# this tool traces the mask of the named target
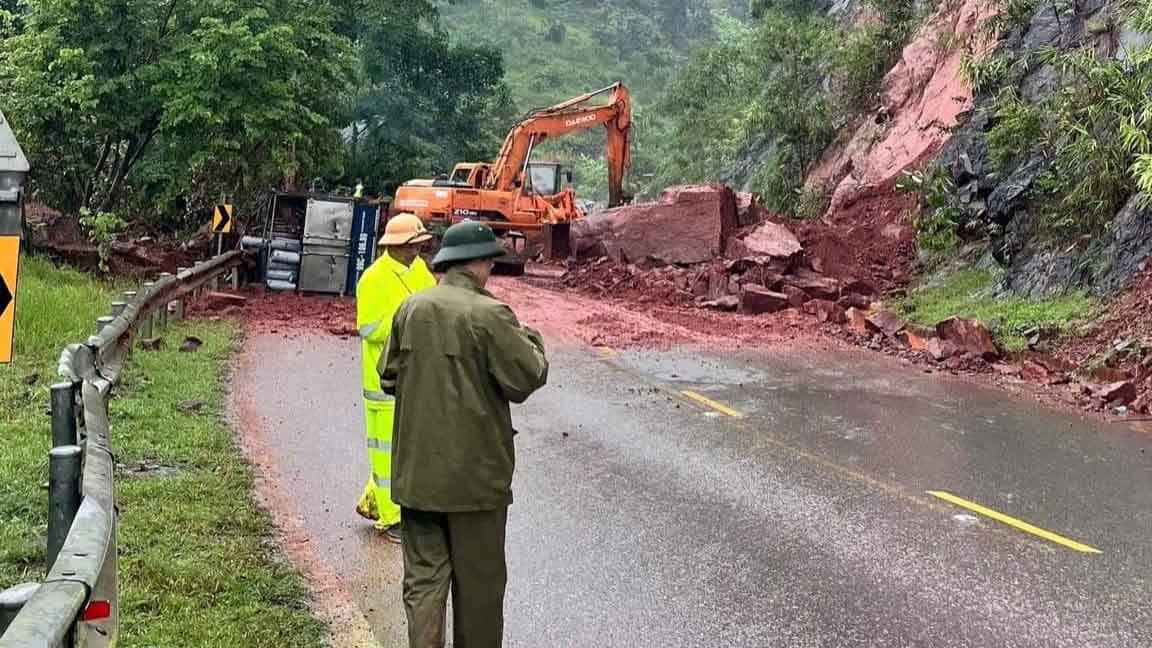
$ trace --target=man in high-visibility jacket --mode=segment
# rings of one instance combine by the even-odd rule
[[[362,377],[368,448],[372,474],[357,507],[357,512],[364,517],[375,520],[377,529],[390,541],[400,543],[400,507],[393,503],[391,493],[391,452],[395,399],[382,391],[377,367],[386,348],[394,316],[402,304],[410,295],[435,286],[437,281],[418,254],[424,244],[432,238],[419,218],[411,214],[399,214],[388,222],[380,245],[385,251],[363,274],[357,285],[357,325],[362,343]]]

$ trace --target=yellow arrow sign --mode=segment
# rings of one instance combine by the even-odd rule
[[[20,245],[20,238],[16,236],[2,236],[0,240],[0,364],[10,363],[12,359],[16,305],[15,305]]]
[[[214,208],[211,232],[215,234],[227,234],[233,232],[234,216],[234,206],[229,204],[219,205]]]

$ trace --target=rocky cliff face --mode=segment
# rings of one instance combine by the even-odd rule
[[[1008,168],[995,170],[989,160],[988,133],[994,123],[992,113],[993,95],[976,96],[972,118],[958,128],[936,161],[947,169],[961,194],[999,234],[990,241],[990,251],[1007,270],[1003,291],[1038,297],[1080,288],[1102,296],[1121,290],[1143,267],[1152,250],[1150,215],[1133,196],[1102,235],[1073,242],[1045,240],[1036,230],[1037,213],[1028,196],[1036,180],[1049,169],[1050,161],[1038,153]],[[1015,55],[1040,52],[1050,48],[1063,52],[1075,47],[1093,47],[1099,57],[1126,57],[1148,45],[1147,36],[1123,30],[1100,31],[1094,27],[1102,22],[1102,14],[1111,10],[1108,0],[1083,0],[1074,10],[1043,2],[1025,27],[1012,32],[1000,44],[1001,52]],[[1029,68],[1014,82],[1022,100],[1035,105],[1054,94],[1061,86],[1060,74],[1052,65],[1040,63]]]
[[[1006,269],[1003,291],[1032,296],[1048,295],[1075,288],[1107,295],[1124,287],[1152,254],[1152,213],[1135,197],[1128,201],[1103,234],[1075,241],[1055,242],[1037,232],[1035,206],[1029,201],[1033,185],[1052,163],[1042,155],[1025,156],[1014,165],[995,168],[989,159],[988,132],[995,125],[993,93],[975,96],[960,70],[965,56],[1007,55],[1090,47],[1101,57],[1127,58],[1149,45],[1149,36],[1123,29],[1100,29],[1100,25],[1115,23],[1115,9],[1108,0],[1080,0],[1073,4],[1040,2],[1032,16],[1006,34],[990,34],[985,22],[999,14],[1004,3],[995,0],[942,0],[904,49],[901,58],[883,79],[877,107],[846,127],[810,173],[807,184],[829,195],[829,206],[821,221],[853,239],[854,250],[831,251],[831,256],[853,253],[871,263],[883,262],[867,250],[904,250],[893,263],[899,276],[915,261],[914,199],[894,188],[903,173],[941,165],[949,174],[960,199],[994,234],[988,242],[989,255]],[[1036,55],[1036,63],[1009,81],[1024,102],[1036,106],[1062,87],[1059,71]],[[774,141],[765,137],[728,176],[739,187],[763,159],[772,158]],[[827,5],[827,12],[841,21],[860,19],[861,2],[847,0]]]
[[[961,79],[960,66],[966,49],[955,44],[975,42],[977,54],[989,49],[978,32],[983,21],[993,13],[987,0],[963,0],[942,5],[905,48],[899,61],[882,82],[879,107],[861,120],[846,140],[827,151],[822,161],[809,175],[809,185],[817,185],[831,194],[828,216],[832,218],[861,199],[890,190],[905,170],[921,166],[934,157],[949,140],[953,131],[973,109],[972,89]]]

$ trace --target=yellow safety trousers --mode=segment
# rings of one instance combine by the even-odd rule
[[[364,517],[376,521],[377,528],[382,529],[400,523],[400,508],[391,501],[391,448],[395,401],[381,391],[378,365],[392,327],[392,319],[402,303],[411,294],[435,286],[436,280],[423,261],[418,258],[409,266],[405,266],[385,253],[365,271],[357,285],[357,326],[362,342],[362,367],[366,436],[372,473],[356,507],[357,512]]]
[[[382,529],[400,523],[401,516],[400,509],[391,499],[391,460],[392,434],[395,411],[395,402],[364,401],[367,443],[371,467],[371,475],[365,489],[365,495],[370,497],[374,515],[366,516],[376,520],[376,527]]]

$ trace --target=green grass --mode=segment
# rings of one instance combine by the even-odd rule
[[[1027,348],[1026,331],[1035,327],[1065,332],[1078,323],[1089,319],[1097,313],[1098,303],[1086,295],[1075,293],[1039,300],[1019,298],[998,298],[994,296],[995,274],[981,270],[962,270],[948,275],[915,291],[895,306],[909,321],[929,327],[951,316],[979,319],[988,326],[1007,350],[1016,351]]]
[[[37,580],[43,576],[44,543],[47,521],[47,493],[39,487],[47,478],[47,453],[50,448],[50,421],[45,414],[49,401],[49,386],[55,379],[59,353],[65,345],[83,340],[94,332],[95,318],[106,313],[113,289],[74,271],[58,270],[44,260],[23,258],[21,262],[16,309],[16,325],[13,364],[0,366],[0,436],[5,449],[0,454],[0,565],[0,588],[27,580]],[[39,376],[33,385],[25,384],[34,376]]]
[[[122,618],[122,646],[323,646],[325,629],[309,612],[307,593],[300,578],[272,545],[272,521],[252,502],[252,472],[240,456],[224,419],[224,370],[238,331],[227,323],[190,322],[167,332],[167,350],[135,353],[112,405],[113,441],[119,463],[131,466],[144,462],[177,468],[166,476],[136,476],[120,471],[118,485]],[[45,479],[48,444],[47,391],[59,346],[89,334],[90,322],[110,300],[110,288],[76,273],[57,271],[44,262],[27,262],[20,289],[18,363],[0,370],[5,403],[18,415],[1,423],[7,449],[0,461],[0,478],[6,485],[0,500],[0,587],[42,577],[46,495],[38,486]],[[206,342],[198,353],[178,353],[179,341],[191,333]],[[204,401],[196,414],[181,413],[177,405],[188,400]],[[27,388],[21,378],[34,370],[41,372],[41,383]]]

